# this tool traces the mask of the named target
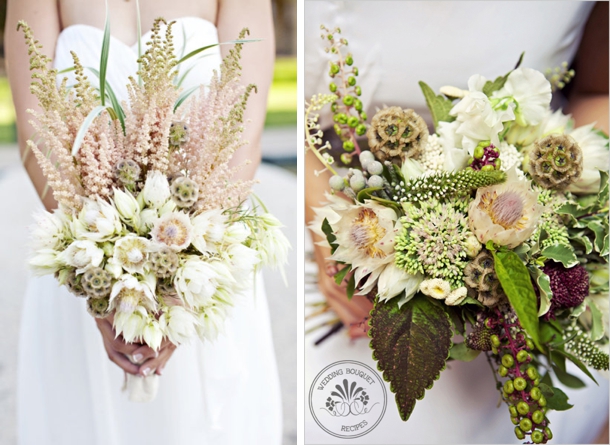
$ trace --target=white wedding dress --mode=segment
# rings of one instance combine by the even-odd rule
[[[26,293],[21,324],[17,395],[19,444],[24,445],[124,445],[145,444],[150,445],[251,444],[272,445],[281,443],[281,400],[267,304],[261,276],[257,277],[255,290],[243,295],[226,325],[226,333],[213,342],[194,341],[177,349],[165,368],[156,399],[148,404],[132,403],[121,389],[124,379],[123,371],[108,359],[96,324],[85,308],[85,301],[70,294],[50,276],[30,280]],[[84,66],[98,67],[103,31],[86,25],[74,25],[63,30],[57,43],[54,64],[59,70],[73,65],[69,50],[75,50]],[[129,47],[112,37],[107,77],[119,100],[125,100],[127,77],[136,73],[137,46]],[[179,57],[186,36],[185,52],[219,41],[213,23],[197,18],[178,19],[174,29],[175,45]],[[217,47],[182,68],[187,70],[191,63],[198,64],[186,77],[184,88],[209,82],[213,69],[220,67],[220,53]]]

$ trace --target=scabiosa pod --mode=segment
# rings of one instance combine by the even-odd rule
[[[189,141],[189,132],[188,127],[184,121],[173,121],[170,126],[169,135],[169,145],[172,147],[179,147],[185,144]]]
[[[104,318],[108,316],[109,301],[108,298],[95,298],[91,297],[87,299],[87,310],[89,314],[96,318]]]
[[[111,275],[103,269],[99,267],[95,267],[88,269],[82,274],[81,283],[82,288],[90,298],[97,299],[108,297],[111,291],[112,284],[113,284]]]
[[[506,302],[506,296],[496,275],[494,265],[494,261],[492,256],[486,249],[477,255],[476,258],[469,263],[464,270],[464,281],[469,288],[476,292],[476,297],[485,307],[493,307],[502,302]]]
[[[563,190],[576,181],[581,175],[583,168],[583,160],[582,151],[574,139],[568,135],[556,135],[552,134],[536,142],[532,150],[529,155],[529,159],[528,171],[536,182],[541,186],[548,189]]]
[[[197,201],[199,194],[199,189],[196,183],[187,177],[183,176],[178,176],[171,182],[171,196],[178,207],[183,208],[192,207]]]
[[[180,259],[176,252],[168,247],[161,247],[161,248],[150,253],[150,267],[157,277],[162,278],[168,278],[174,275],[179,266]]]
[[[122,159],[115,165],[115,171],[116,179],[124,186],[133,190],[137,182],[140,178],[141,170],[140,166],[134,161],[131,159]]]

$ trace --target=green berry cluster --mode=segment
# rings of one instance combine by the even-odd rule
[[[329,91],[337,96],[337,100],[331,104],[331,109],[335,123],[334,128],[343,141],[343,149],[348,153],[354,151],[360,152],[356,137],[365,135],[367,128],[365,122],[367,118],[362,101],[358,98],[362,95],[361,87],[357,85],[358,69],[354,64],[353,56],[349,53],[344,57],[342,53],[342,48],[348,45],[347,39],[336,36],[341,33],[339,28],[331,30],[322,25],[322,38],[330,44],[324,51],[337,55],[337,59],[330,62],[328,75],[332,78],[329,84]],[[351,160],[351,156],[341,156],[342,161],[348,164]]]
[[[609,370],[609,354],[602,352],[586,333],[577,325],[571,325],[566,328],[564,335],[564,340],[568,340],[565,345],[565,349],[574,354],[587,364],[597,370]]]
[[[568,69],[568,62],[563,62],[560,67],[555,67],[554,70],[550,68],[546,69],[545,76],[551,85],[552,92],[563,89],[572,79],[574,77],[575,73],[573,69]]]
[[[443,172],[413,179],[407,182],[402,181],[392,183],[393,191],[393,200],[401,202],[412,202],[425,201],[431,199],[445,200],[451,197],[467,195],[477,188],[489,186],[506,181],[506,173],[497,170],[489,171],[463,170],[455,172]]]
[[[546,414],[547,410],[547,401],[540,388],[540,377],[536,367],[531,363],[532,357],[531,352],[534,348],[534,344],[521,327],[519,321],[512,311],[505,313],[496,308],[485,321],[486,327],[498,333],[491,336],[492,352],[496,356],[497,372],[501,378],[507,378],[501,388],[503,400],[508,404],[511,421],[515,426],[515,436],[522,441],[528,434],[533,443],[545,443],[553,437]]]

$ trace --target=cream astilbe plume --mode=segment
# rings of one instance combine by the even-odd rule
[[[139,60],[140,64],[139,76],[142,80],[142,86],[133,78],[129,78],[128,90],[131,107],[125,111],[126,115],[126,132],[128,136],[125,147],[131,158],[148,170],[157,170],[166,174],[169,170],[169,144],[168,140],[170,128],[173,118],[173,106],[179,94],[172,81],[176,73],[175,67],[177,62],[174,55],[174,47],[171,29],[174,22],[167,24],[164,37],[162,37],[161,25],[167,23],[159,17],[154,23],[148,49]]]
[[[183,147],[185,154],[183,168],[188,171],[189,175],[199,186],[199,198],[194,207],[197,212],[209,209],[234,207],[246,198],[254,181],[244,181],[232,182],[231,178],[239,168],[229,168],[228,163],[235,151],[246,143],[239,138],[243,130],[243,115],[249,95],[255,89],[254,85],[243,86],[240,82],[240,69],[239,60],[243,44],[238,42],[223,61],[219,73],[215,71],[208,90],[202,86],[197,97],[193,98],[190,104],[189,140]],[[244,28],[238,38],[243,39],[249,31]]]

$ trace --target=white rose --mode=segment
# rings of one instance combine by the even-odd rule
[[[170,199],[171,195],[170,186],[166,176],[159,171],[154,170],[148,173],[142,193],[141,191],[145,203],[154,208],[160,208]]]

